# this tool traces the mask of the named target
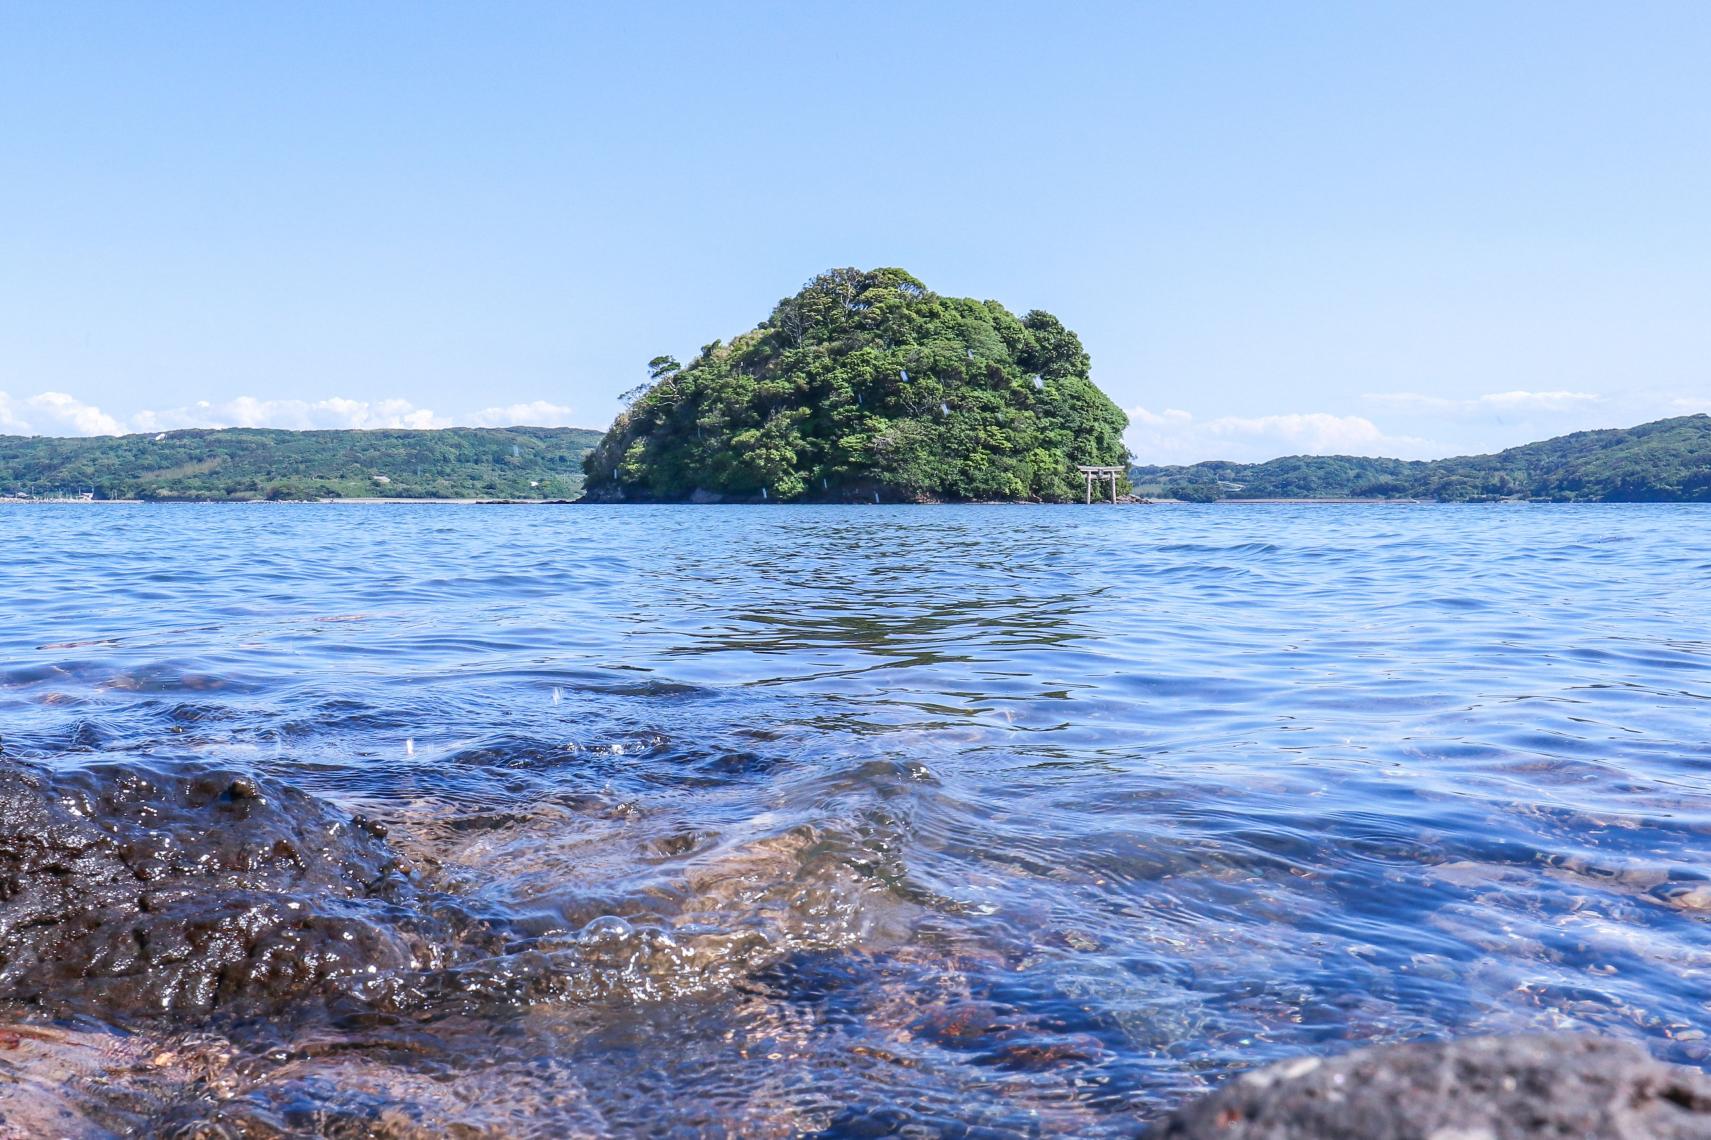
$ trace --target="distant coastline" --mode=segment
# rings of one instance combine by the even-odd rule
[[[338,497],[309,499],[204,499],[138,498],[81,500],[0,498],[0,509],[15,507],[202,506],[296,506],[315,505],[360,507],[383,506],[507,506],[530,507],[573,506],[694,506],[843,507],[902,506],[927,508],[944,506],[979,507],[1039,506],[1088,509],[1081,504],[1016,500],[961,501],[955,503],[904,501],[875,504],[866,502],[836,503],[815,502],[801,503],[732,502],[719,504],[653,503],[627,504],[578,499],[535,499]],[[1301,497],[1295,498],[1228,498],[1202,502],[1164,497],[1160,498],[1130,498],[1114,505],[1122,507],[1143,506],[1179,507],[1210,506],[1221,508],[1291,506],[1363,506],[1396,508],[1419,506],[1636,505],[1672,502],[1687,504],[1711,503],[1711,500],[1621,500],[1477,499],[1443,500],[1412,498]],[[1112,507],[1112,503],[1096,501],[1092,507]]]
[[[583,458],[602,436],[589,428],[520,428],[375,431],[192,430],[139,436],[67,438],[0,436],[0,506],[57,502],[332,502],[356,504],[463,503],[565,504],[581,497]],[[1214,461],[1182,466],[1131,466],[1132,503],[1206,502],[1263,505],[1551,502],[1711,502],[1711,416],[1694,415],[1618,429],[1577,433],[1488,455],[1424,461],[1338,456],[1292,456],[1255,464]],[[885,502],[931,501],[898,497]]]
[[[73,438],[0,436],[0,498],[78,498],[224,502],[389,499],[444,501],[463,499],[572,499],[582,493],[582,459],[602,435],[591,429],[514,427],[501,429],[355,430],[194,429],[146,434]]]
[[[1421,461],[1341,456],[1291,456],[1253,464],[1213,461],[1181,466],[1144,466],[1131,469],[1131,481],[1138,493],[1203,502],[1236,501],[1421,500],[1435,502],[1711,502],[1711,416],[1700,414],[1656,421],[1629,428],[1579,432],[1490,454]]]

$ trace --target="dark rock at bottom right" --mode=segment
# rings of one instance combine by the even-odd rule
[[[1711,1140],[1711,1080],[1697,1071],[1656,1061],[1636,1044],[1580,1035],[1527,1035],[1372,1048],[1329,1059],[1296,1058],[1243,1075],[1162,1120],[1145,1134],[1151,1140],[1544,1140]]]

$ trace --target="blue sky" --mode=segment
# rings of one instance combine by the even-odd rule
[[[742,332],[815,272],[837,265],[903,265],[937,290],[1052,310],[1083,336],[1099,383],[1132,415],[1131,443],[1142,461],[1254,458],[1308,450],[1421,456],[1485,450],[1563,431],[1711,410],[1711,7],[1701,3],[911,4],[103,4],[0,0],[0,432],[93,433],[226,423],[307,426],[568,423],[602,427],[650,358]]]

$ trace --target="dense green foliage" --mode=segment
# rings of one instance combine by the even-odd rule
[[[586,461],[589,498],[679,500],[697,495],[785,501],[807,499],[1074,499],[1084,492],[1075,464],[1121,465],[1126,417],[1088,378],[1089,360],[1078,338],[1054,317],[1036,310],[1019,319],[996,302],[938,296],[901,269],[842,270],[825,273],[778,305],[765,323],[729,343],[713,342],[685,368],[668,356],[650,361],[650,379]]]
[[[98,498],[218,500],[290,499],[375,496],[409,498],[564,498],[580,493],[582,456],[599,440],[599,432],[568,428],[292,431],[251,429],[183,430],[156,435],[80,438],[0,436],[0,494],[75,494],[93,489]]]
[[[1557,501],[1711,501],[1711,416],[1697,415],[1657,421],[1632,428],[1581,432],[1488,455],[1421,461],[1345,457],[1292,456],[1258,464],[1209,462],[1186,466],[1135,468],[1130,476],[1140,490],[1202,501],[1218,498],[1417,498],[1450,501],[1483,501],[1517,498]]]

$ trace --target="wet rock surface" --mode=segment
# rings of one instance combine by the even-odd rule
[[[1703,1140],[1711,1136],[1711,1080],[1693,1070],[1656,1061],[1637,1045],[1600,1038],[1570,1035],[1532,1035],[1365,1049],[1333,1059],[1298,1058],[1241,1076],[1208,1096],[1185,1107],[1146,1134],[1153,1140],[1538,1140],[1567,1137],[1607,1140]]]
[[[661,1099],[693,1086],[707,1099],[673,1108],[689,1134],[775,1136],[1112,1134],[1141,1127],[1142,1107],[1087,1080],[1119,1071],[1123,1027],[980,979],[1011,974],[1041,950],[1039,939],[973,943],[908,937],[923,911],[885,884],[905,880],[907,867],[886,855],[896,824],[884,811],[854,812],[852,824],[800,824],[731,835],[645,812],[610,791],[556,791],[565,764],[610,763],[660,741],[651,737],[604,751],[514,743],[458,752],[459,767],[480,770],[487,793],[465,805],[393,776],[385,825],[248,769],[170,760],[51,765],[0,758],[0,1136],[485,1137],[640,1134],[658,1122]],[[1519,1037],[1365,1051],[1332,1060],[1299,1059],[1240,1078],[1154,1127],[1153,1137],[1236,1140],[1518,1140],[1549,1136],[1711,1138],[1711,1092],[1701,1075],[1653,1061],[1639,1048],[1599,1038]],[[1063,952],[1091,953],[1098,945],[1075,929],[1061,935]],[[860,1087],[874,1094],[856,1103],[817,1090]],[[665,1041],[696,1042],[668,1064],[658,1049]],[[962,1080],[988,1090],[977,1106],[956,1094]],[[639,1074],[625,1058],[654,1058]]]
[[[293,788],[231,770],[207,766],[94,765],[57,770],[13,760],[0,760],[0,996],[52,1015],[90,1014],[111,1020],[278,1014],[309,999],[335,997],[354,981],[393,971],[450,965],[479,926],[419,888],[385,842],[382,825],[347,816]]]
[[[809,826],[727,840],[648,820],[605,793],[552,795],[531,779],[506,787],[504,777],[581,758],[579,750],[524,746],[468,754],[491,778],[488,794],[465,806],[392,785],[399,807],[383,824],[249,769],[169,759],[59,765],[0,757],[0,1136],[493,1137],[628,1134],[658,1115],[662,1090],[642,1085],[621,1058],[727,1018],[729,1044],[684,1063],[689,1071],[755,1055],[782,1071],[809,1058],[823,996],[786,985],[798,955],[837,962],[855,940],[891,938],[845,840]],[[796,1135],[831,1118],[830,1106],[772,1087],[772,1075],[700,1110],[750,1135]],[[919,1018],[921,1003],[904,997],[892,1015],[899,1026]],[[634,891],[614,891],[615,877],[654,867]],[[647,1029],[661,1015],[672,1028]]]

